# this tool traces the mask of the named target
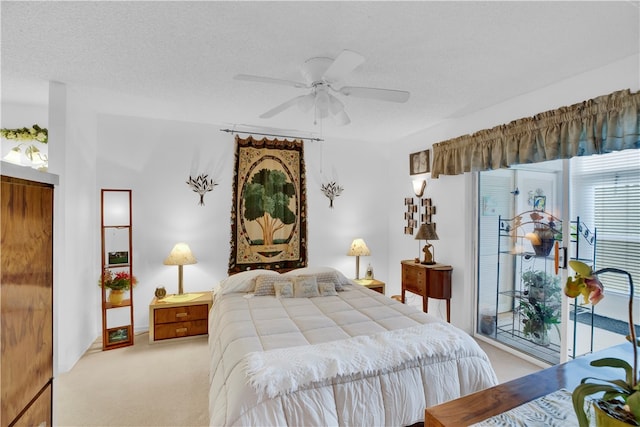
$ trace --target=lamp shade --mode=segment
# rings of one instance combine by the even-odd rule
[[[165,265],[188,265],[198,263],[195,257],[192,253],[189,247],[186,243],[177,243],[173,248],[168,256],[163,263]]]
[[[440,240],[433,226],[433,224],[429,223],[425,223],[420,226],[415,237],[416,240]]]
[[[357,238],[353,240],[347,255],[352,256],[370,256],[370,251],[363,239]]]

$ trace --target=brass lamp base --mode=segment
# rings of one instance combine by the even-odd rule
[[[421,264],[430,265],[436,264],[436,263],[433,258],[433,254],[431,252],[432,245],[428,243],[427,243],[423,249],[424,255],[424,259],[421,263]]]
[[[178,275],[179,275],[178,286],[178,295],[182,295],[183,293],[183,267],[182,265],[178,265],[179,270]]]

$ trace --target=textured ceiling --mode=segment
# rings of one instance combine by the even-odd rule
[[[94,99],[101,112],[218,124],[223,126],[242,125],[316,133],[320,136],[373,141],[393,141],[451,117],[461,116],[638,53],[639,49],[639,2],[578,2],[436,2],[424,1],[402,2],[244,2],[133,2],[19,2],[1,1],[2,100],[6,102],[46,102],[47,80],[110,91],[110,97]],[[343,84],[406,90],[412,92],[408,103],[399,104],[340,96],[353,123],[340,127],[327,119],[314,126],[312,112],[305,113],[294,107],[268,120],[257,116],[290,98],[307,93],[304,89],[234,80],[234,74],[245,73],[301,81],[299,67],[307,58],[319,56],[334,57],[345,48],[361,53],[367,60],[350,75]]]

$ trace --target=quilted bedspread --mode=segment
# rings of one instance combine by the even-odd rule
[[[211,354],[209,410],[211,426],[243,425],[248,426],[349,426],[395,426],[410,425],[423,420],[425,408],[495,385],[497,380],[487,356],[470,336],[457,328],[413,307],[400,303],[364,287],[355,285],[335,296],[279,299],[273,296],[255,296],[243,293],[230,293],[216,296],[209,318],[209,345]]]

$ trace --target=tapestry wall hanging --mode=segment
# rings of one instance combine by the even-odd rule
[[[250,136],[245,139],[236,136],[235,164],[231,218],[231,249],[228,274],[259,268],[283,271],[307,266],[307,241],[306,190],[303,145],[302,141],[255,139]]]

